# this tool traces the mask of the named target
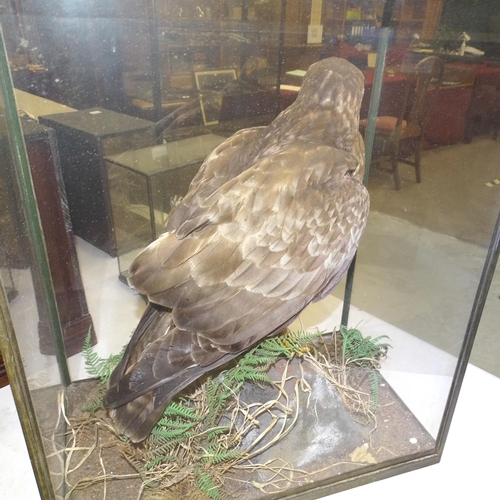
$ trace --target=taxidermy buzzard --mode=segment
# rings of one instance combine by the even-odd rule
[[[364,168],[364,143],[358,130],[359,112],[364,86],[363,74],[346,60],[331,58],[315,63],[309,68],[295,103],[280,114],[269,126],[240,130],[220,145],[209,155],[192,182],[188,193],[172,212],[165,233],[137,256],[130,269],[129,283],[139,292],[148,296],[150,302],[130,341],[122,360],[112,374],[104,404],[111,412],[117,430],[136,442],[145,439],[171,399],[181,390],[205,373],[228,362],[265,337],[280,334],[309,304],[326,297],[340,281],[355,254],[369,212],[369,196],[362,183]]]

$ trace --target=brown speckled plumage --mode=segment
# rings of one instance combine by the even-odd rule
[[[174,395],[205,372],[222,365],[264,337],[278,333],[293,321],[307,305],[326,296],[339,282],[353,258],[366,223],[369,207],[368,193],[362,183],[364,168],[364,144],[358,131],[359,111],[364,83],[362,73],[345,60],[330,58],[310,66],[296,102],[282,113],[268,126],[239,131],[214,150],[205,161],[192,183],[188,193],[171,215],[165,233],[140,254],[132,264],[130,282],[137,291],[148,296],[150,303],[130,342],[122,361],[113,373],[104,402],[111,409],[117,429],[137,442],[146,437]]]

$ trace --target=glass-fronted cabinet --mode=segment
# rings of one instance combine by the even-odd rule
[[[141,15],[137,16],[137,2],[125,2],[120,5],[123,17],[117,25],[124,43],[126,63],[123,76],[125,92],[134,111],[139,115],[160,117],[172,113],[183,105],[188,109],[174,126],[202,125],[207,123],[203,107],[212,109],[211,113],[218,119],[220,113],[227,118],[238,114],[233,96],[245,95],[256,102],[254,114],[266,115],[277,111],[276,93],[272,91],[279,79],[280,25],[282,19],[280,2],[264,2],[242,1],[228,2],[212,1],[198,2],[193,0],[186,2],[144,3]],[[207,83],[207,72],[224,71],[227,76],[216,85]],[[144,37],[144,43],[137,44],[138,32]],[[200,108],[200,96],[203,100]]]
[[[108,0],[0,0],[1,47],[0,56],[0,347],[42,500],[194,498],[319,498],[440,461],[480,319],[488,345],[474,361],[498,377],[498,312],[485,306],[489,288],[498,286],[499,219],[500,29],[491,1],[477,9],[467,0]]]
[[[187,194],[190,183],[205,159],[226,138],[213,134],[203,134],[190,137],[150,147],[132,150],[105,157],[109,186],[109,194],[113,219],[113,229],[116,241],[119,273],[120,277],[126,284],[130,265],[139,252],[155,240],[164,232],[169,215],[177,203]]]

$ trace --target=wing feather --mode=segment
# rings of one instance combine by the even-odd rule
[[[253,163],[247,160],[252,158],[259,146],[259,137],[266,127],[255,127],[253,128],[240,130],[224,141],[208,156],[191,182],[189,191],[169,218],[166,230],[170,231],[178,229],[185,221],[191,218],[191,214],[201,202],[207,198],[230,179],[235,178]]]
[[[208,197],[193,213],[193,217],[209,220],[208,225],[178,240],[173,233],[158,241],[158,248],[148,248],[135,260],[130,281],[135,288],[167,307],[174,308],[173,320],[181,330],[194,331],[221,344],[223,334],[234,335],[234,326],[238,320],[246,325],[235,340],[237,344],[243,336],[253,337],[267,334],[266,328],[259,332],[251,329],[252,318],[267,315],[270,309],[277,309],[268,327],[272,329],[287,322],[288,307],[277,307],[277,300],[284,302],[290,300],[301,310],[313,300],[342,261],[351,259],[358,243],[346,238],[347,226],[358,223],[361,232],[365,221],[351,210],[343,213],[351,198],[366,200],[364,211],[368,210],[366,189],[344,174],[352,169],[357,160],[350,154],[331,147],[312,144],[292,144],[283,151],[261,161]],[[274,200],[271,215],[255,214],[251,224],[244,224],[255,205],[255,197],[250,196],[256,187],[267,192],[260,195]],[[330,171],[327,184],[310,184],[315,170]],[[176,255],[180,266],[172,269],[168,260],[151,258],[151,251],[164,255]],[[186,293],[191,281],[196,292],[189,302],[178,299],[173,291]],[[179,247],[163,251],[162,245]],[[194,254],[187,256],[181,254],[192,249]],[[267,221],[282,220],[281,226]]]

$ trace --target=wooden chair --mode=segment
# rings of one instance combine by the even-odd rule
[[[391,162],[395,187],[398,191],[401,186],[401,182],[398,170],[398,163],[402,162],[414,166],[416,171],[416,182],[421,183],[421,170],[420,165],[422,141],[424,136],[428,115],[439,89],[444,70],[444,63],[439,57],[431,56],[422,60],[415,66],[414,71],[409,74],[404,94],[403,102],[399,116],[379,116],[376,120],[376,126],[372,165],[387,161]],[[360,121],[360,129],[364,136],[367,123],[366,119]],[[414,154],[413,162],[409,159]]]

